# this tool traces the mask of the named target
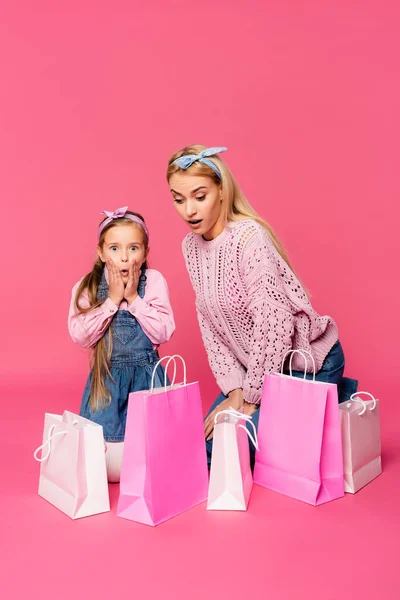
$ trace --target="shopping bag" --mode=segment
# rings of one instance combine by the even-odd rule
[[[373,395],[367,392],[357,392],[351,396],[350,402],[340,404],[340,410],[343,450],[344,486],[344,491],[348,493],[355,493],[382,473],[379,400],[375,399]],[[360,396],[367,396],[369,400],[362,400]]]
[[[250,465],[249,438],[256,448],[258,447],[257,440],[257,433],[251,417],[233,409],[233,407],[216,413],[214,421],[213,445],[207,510],[246,510],[248,505],[253,483],[252,473]],[[246,422],[251,423],[253,434],[246,427]]]
[[[129,395],[125,440],[120,482],[120,493],[117,511],[118,516],[142,523],[154,526],[189,509],[207,499],[208,483],[208,473],[200,391],[198,382],[186,383],[186,365],[181,356],[176,356],[163,358],[155,366],[150,390],[134,392]],[[170,362],[177,358],[182,361],[184,369],[183,383],[175,384],[175,374],[170,386],[166,385],[167,370]],[[154,376],[159,363],[166,358],[169,358],[165,371],[164,387],[154,388]]]
[[[294,350],[287,352],[292,356],[296,352],[302,355],[306,364],[304,379],[292,377],[291,362],[289,367],[290,375],[283,375],[283,360],[281,373],[266,374],[263,387],[258,430],[259,449],[256,453],[254,476],[255,483],[311,504],[316,505],[344,496],[342,447],[337,385],[315,381],[315,365],[312,355],[305,351]],[[313,363],[313,380],[306,380],[307,354]]]
[[[73,519],[105,512],[110,510],[105,457],[105,448],[102,426],[68,411],[64,411],[63,415],[46,413],[44,426],[43,443],[34,453],[34,457],[40,464],[40,473],[38,494]]]

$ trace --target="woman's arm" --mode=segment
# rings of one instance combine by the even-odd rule
[[[203,342],[207,353],[210,366],[217,383],[221,390],[228,398],[215,408],[206,418],[204,424],[205,437],[207,440],[213,438],[214,420],[215,415],[220,411],[232,407],[238,410],[244,405],[243,394],[243,383],[245,379],[245,370],[243,366],[228,347],[224,344],[215,330],[212,326],[209,319],[197,309],[198,318]],[[245,408],[246,414],[252,414],[249,410]]]
[[[280,275],[278,269],[279,256],[266,232],[259,227],[255,227],[252,231],[242,257],[243,263],[244,281],[249,298],[249,308],[253,321],[253,329],[252,344],[249,355],[246,375],[243,387],[243,393],[245,401],[252,404],[260,403],[264,376],[268,372],[275,372],[280,371],[285,352],[292,347],[292,338],[294,330],[294,317],[291,310],[291,304],[280,285]]]
[[[243,388],[243,384],[245,377],[245,370],[243,366],[230,349],[221,339],[217,332],[212,325],[210,319],[197,308],[197,312],[199,324],[203,342],[207,353],[209,364],[218,385],[222,392],[227,395],[234,390]]]

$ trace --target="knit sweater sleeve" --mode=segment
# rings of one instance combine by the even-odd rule
[[[210,367],[216,380],[217,384],[223,393],[227,395],[231,391],[238,388],[243,388],[243,384],[245,375],[245,368],[236,357],[232,350],[227,346],[213,324],[206,307],[199,301],[197,288],[199,279],[199,266],[193,256],[193,238],[190,234],[183,240],[182,247],[183,254],[185,261],[186,267],[196,294],[196,310],[203,343],[206,351]]]
[[[218,385],[222,392],[226,395],[231,391],[238,388],[243,388],[245,377],[245,370],[243,366],[232,352],[221,339],[218,333],[213,326],[209,318],[197,306],[197,314],[203,342],[207,353],[209,364]]]
[[[248,295],[249,309],[253,322],[253,340],[249,355],[246,375],[243,388],[244,399],[250,403],[260,403],[264,376],[268,372],[275,372],[280,371],[285,352],[291,348],[294,329],[294,320],[289,299],[282,288],[278,266],[281,259],[266,231],[257,224],[251,224],[242,234],[241,272]]]

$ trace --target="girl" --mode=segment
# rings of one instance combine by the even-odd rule
[[[312,353],[317,369],[316,380],[337,383],[342,401],[357,389],[357,381],[343,378],[344,357],[335,322],[328,316],[319,316],[312,307],[305,291],[290,263],[284,248],[272,229],[255,211],[244,197],[229,168],[217,154],[227,148],[211,148],[195,145],[184,148],[172,156],[168,164],[167,177],[178,214],[192,230],[183,241],[183,252],[190,277],[196,296],[196,307],[202,336],[212,371],[222,392],[213,405],[205,420],[205,430],[209,462],[211,457],[213,424],[216,412],[232,407],[253,416],[253,421],[257,426],[264,373],[270,371],[280,371],[285,351],[292,349],[305,349]],[[295,354],[293,360],[294,369],[303,369],[302,358]],[[294,375],[303,377],[303,372],[294,371]],[[253,461],[255,448],[250,444]]]
[[[81,346],[93,350],[92,368],[83,395],[80,412],[82,416],[102,425],[107,448],[106,456],[108,479],[111,483],[119,481],[129,393],[150,388],[152,372],[155,364],[159,359],[157,347],[171,338],[175,325],[166,281],[158,271],[148,268],[146,260],[149,252],[149,234],[143,218],[124,207],[112,212],[103,211],[106,217],[100,224],[98,232],[97,260],[91,272],[76,284],[73,289],[68,322],[70,334],[73,340]],[[155,379],[155,386],[164,385],[164,369],[159,365]]]

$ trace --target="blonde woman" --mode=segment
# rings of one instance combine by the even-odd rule
[[[328,316],[320,316],[315,312],[301,283],[294,272],[284,248],[273,230],[256,212],[245,198],[227,165],[219,156],[227,148],[208,148],[198,145],[183,148],[169,159],[167,178],[177,212],[191,230],[183,242],[183,252],[187,268],[196,296],[196,307],[202,336],[211,368],[221,392],[205,419],[205,432],[209,461],[211,456],[214,417],[217,412],[231,406],[253,416],[253,420],[257,426],[264,373],[272,371],[280,371],[285,353],[291,349],[305,349],[312,354],[317,368],[316,380],[338,384],[342,401],[357,389],[357,381],[346,379],[346,390],[343,385],[344,357],[335,322]],[[294,376],[303,376],[303,365],[300,355],[293,355]],[[312,365],[308,363],[306,371],[311,371]]]

